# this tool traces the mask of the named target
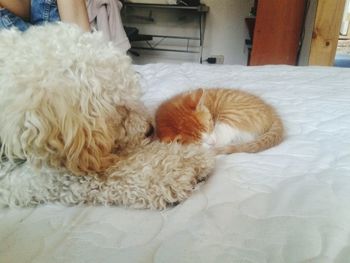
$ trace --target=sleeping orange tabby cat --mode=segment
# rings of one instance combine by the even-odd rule
[[[163,103],[158,109],[156,113],[156,134],[161,141],[167,142],[176,141],[183,144],[201,143],[206,146],[214,148],[217,154],[228,154],[238,152],[247,152],[252,153],[264,150],[279,144],[283,138],[283,125],[281,120],[275,110],[261,99],[249,93],[237,90],[217,88],[219,89],[200,89],[180,94]]]

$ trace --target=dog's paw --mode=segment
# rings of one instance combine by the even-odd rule
[[[214,155],[212,152],[197,146],[193,145],[178,148],[174,145],[167,148],[167,155],[154,169],[158,170],[157,175],[153,174],[150,183],[151,193],[155,193],[156,195],[150,197],[150,208],[161,209],[181,203],[190,197],[198,183],[207,179],[214,167],[215,163]]]
[[[158,209],[164,209],[170,206],[173,206],[183,202],[191,196],[193,191],[198,183],[199,182],[197,178],[196,174],[189,174],[185,172],[184,174],[179,176],[168,182],[164,181],[159,184],[154,185],[153,187],[156,191],[153,192],[156,193],[155,198],[151,198],[151,208]]]
[[[199,183],[207,179],[213,169],[215,160],[212,155],[207,152],[197,152],[198,155],[188,156],[179,162],[177,167],[173,162],[173,170],[163,175],[157,183],[153,183],[151,187],[157,195],[155,198],[151,198],[150,207],[157,209],[163,209],[170,206],[174,206],[181,203],[187,199],[192,195],[193,191]]]
[[[163,144],[156,141],[138,148],[136,152],[130,154],[108,170],[108,178],[106,182],[102,184],[102,193],[97,196],[102,196],[102,203],[122,205],[139,208],[164,209],[168,207],[182,202],[190,197],[197,184],[207,178],[214,166],[215,160],[213,154],[196,146],[185,146],[173,144]]]
[[[107,180],[101,184],[94,196],[91,196],[91,203],[102,203],[110,205],[123,205],[142,209],[146,208],[160,210],[179,204],[189,198],[199,181],[200,176],[197,170],[192,166],[185,167],[177,163],[172,165],[172,169],[168,170],[168,166],[163,166],[165,162],[157,167],[145,166],[142,170],[136,171],[128,171],[114,170],[113,174],[109,176]],[[161,172],[158,168],[163,168]],[[167,172],[163,171],[166,167]]]

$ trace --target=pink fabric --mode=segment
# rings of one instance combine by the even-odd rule
[[[118,46],[126,52],[130,48],[130,44],[125,32],[121,19],[120,12],[121,7],[122,9],[122,3],[117,0],[87,0],[87,6],[90,24],[95,25],[97,30],[102,31],[105,36],[107,40],[115,42]]]

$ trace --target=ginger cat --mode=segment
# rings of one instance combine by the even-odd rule
[[[256,96],[243,91],[228,89],[218,88],[216,89],[200,89],[180,94],[166,101],[157,109],[156,116],[156,134],[161,141],[166,142],[170,142],[175,141],[184,144],[202,144],[208,147],[212,147],[217,154],[227,154],[241,152],[255,153],[269,148],[279,144],[283,138],[283,125],[281,120],[275,110],[261,99]]]

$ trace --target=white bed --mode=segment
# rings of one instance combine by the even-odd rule
[[[135,66],[141,76],[144,93],[143,100],[152,110],[164,99],[178,92],[200,86],[209,87],[231,87],[244,89],[262,97],[276,107],[284,121],[287,134],[284,142],[275,148],[256,154],[236,154],[218,157],[215,171],[205,183],[201,184],[192,196],[182,204],[165,211],[135,210],[118,207],[66,207],[51,205],[30,209],[0,209],[0,263],[35,262],[75,262],[138,262],[142,263],[155,262],[177,263],[198,262],[264,262],[268,263],[297,262],[350,262],[350,70],[338,68],[273,66],[257,67],[229,66],[209,66],[194,64],[171,65],[163,64]]]

